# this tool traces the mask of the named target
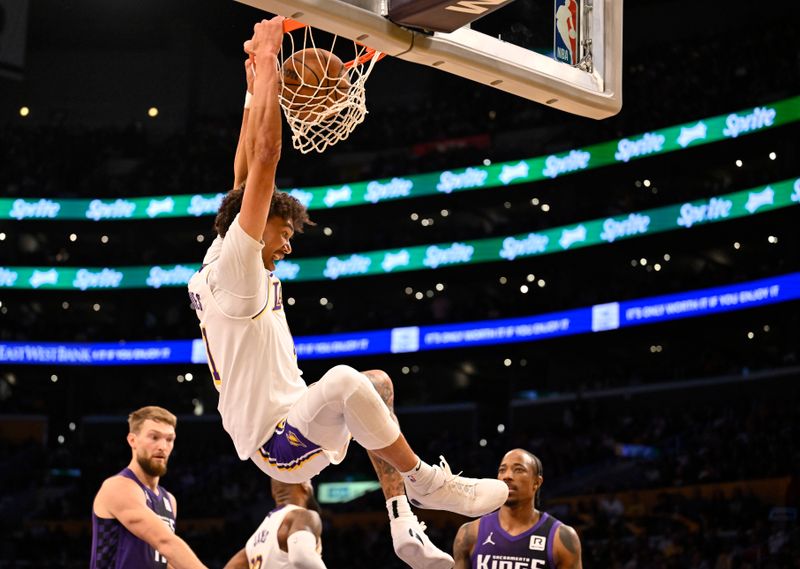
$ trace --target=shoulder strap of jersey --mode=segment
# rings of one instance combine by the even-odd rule
[[[147,488],[138,478],[135,474],[130,468],[126,467],[116,475],[121,476],[129,479],[135,482],[143,491],[147,492]]]

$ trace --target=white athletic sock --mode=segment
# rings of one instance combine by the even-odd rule
[[[435,471],[433,467],[420,459],[416,466],[409,471],[400,473],[404,478],[406,482],[411,484],[414,486],[415,490],[423,494],[428,493],[430,487],[434,477]]]
[[[386,501],[386,505],[390,521],[391,521],[400,517],[408,516],[412,516],[413,514],[410,508],[410,505],[405,495],[401,495],[390,498]]]

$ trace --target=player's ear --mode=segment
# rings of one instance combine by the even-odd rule
[[[136,436],[133,432],[129,432],[127,436],[127,441],[130,447],[133,449],[135,448],[135,444]]]

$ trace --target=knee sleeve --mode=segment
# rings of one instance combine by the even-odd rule
[[[367,377],[348,366],[340,365],[331,369],[298,400],[289,412],[288,422],[296,428],[311,441],[329,450],[336,450],[347,444],[351,434],[360,445],[369,450],[384,448],[396,441],[400,434],[399,428],[392,418],[388,409]]]
[[[345,423],[355,439],[360,445],[369,450],[384,448],[396,441],[400,434],[399,428],[392,418],[386,405],[372,385],[368,378],[354,369],[347,366],[337,366],[332,371],[337,371],[334,380],[337,389],[341,390]]]

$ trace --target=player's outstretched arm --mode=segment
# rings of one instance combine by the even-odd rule
[[[246,102],[243,111],[242,122],[234,160],[234,178],[233,189],[238,188],[246,181],[248,172],[247,163],[247,157],[245,148],[245,144],[247,129],[249,118],[249,110],[250,100],[252,100],[254,79],[253,58],[249,58],[244,62],[247,88],[246,95]]]
[[[556,536],[554,551],[556,563],[556,569],[582,569],[581,550],[580,540],[576,532],[571,526],[561,525],[558,529]]]
[[[275,175],[280,156],[282,129],[278,96],[279,85],[277,67],[277,60],[283,35],[283,18],[278,16],[269,20],[265,20],[255,25],[253,38],[244,43],[245,51],[253,55],[256,74],[253,85],[254,89],[245,137],[245,147],[248,171],[246,188],[243,199],[239,220],[242,229],[255,240],[261,241],[268,216],[270,204],[274,189]]]
[[[147,543],[167,559],[170,566],[176,569],[206,569],[205,565],[200,561],[185,542],[171,531],[164,522],[151,510],[146,505],[145,497],[142,491],[134,481],[120,476],[115,476],[104,482],[95,499],[94,506],[95,514],[103,518],[114,517],[133,534]]]
[[[232,557],[222,569],[250,569],[249,561],[247,557],[246,548],[243,548]]]
[[[455,562],[454,569],[471,569],[471,557],[477,537],[479,520],[475,520],[464,524],[460,527],[454,540],[453,553],[453,557]]]
[[[321,538],[322,526],[319,514],[309,510],[296,510],[289,513],[282,524],[287,528],[285,542],[281,544],[283,532],[279,532],[279,545],[287,551],[290,564],[293,569],[327,569],[317,548]]]

